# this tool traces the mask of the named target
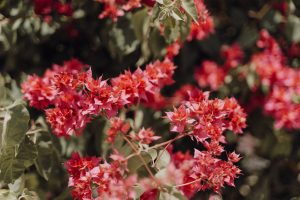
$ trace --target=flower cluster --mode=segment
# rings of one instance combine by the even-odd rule
[[[141,0],[130,0],[126,1],[108,0],[97,0],[104,6],[104,10],[100,13],[99,18],[102,19],[108,17],[109,17],[114,21],[116,21],[118,17],[123,16],[126,11],[129,11],[135,8],[137,8],[141,6]]]
[[[173,153],[172,156],[171,166],[173,166],[176,168],[168,168],[168,174],[172,174],[176,173],[177,177],[181,177],[176,181],[180,183],[178,187],[184,194],[186,197],[191,198],[197,191],[211,189],[218,193],[225,183],[231,186],[234,186],[234,180],[240,173],[240,169],[233,164],[240,160],[240,156],[234,153],[234,152],[228,155],[227,161],[225,161],[215,157],[210,151],[199,151],[195,149],[194,156],[193,156],[188,152],[184,153],[180,152]]]
[[[210,34],[214,32],[214,26],[213,19],[210,15],[207,9],[205,3],[204,5],[204,0],[194,0],[195,5],[199,16],[198,21],[198,23],[194,22],[191,24],[190,33],[188,37],[188,40],[197,39],[197,40],[201,40],[208,36]]]
[[[269,88],[269,92],[265,100],[264,109],[266,113],[274,117],[275,121],[275,127],[280,128],[284,127],[288,129],[300,129],[300,123],[299,119],[300,113],[300,106],[299,102],[300,90],[299,82],[300,78],[300,73],[299,69],[295,69],[290,67],[286,64],[286,59],[280,47],[273,37],[265,30],[262,30],[260,34],[260,38],[257,43],[258,47],[264,50],[252,56],[250,63],[255,66],[255,70],[258,75],[260,79],[261,84],[265,87]]]
[[[34,10],[36,14],[45,16],[48,15],[52,14],[54,11],[58,13],[60,15],[70,16],[73,14],[73,10],[71,4],[69,3],[62,3],[62,1],[58,0],[34,0]]]
[[[120,118],[116,117],[109,119],[110,123],[110,126],[108,130],[106,131],[107,139],[106,139],[108,143],[114,143],[116,136],[119,134],[127,135],[127,134],[131,128],[130,124]],[[155,136],[155,134],[151,128],[146,128],[148,129],[143,128],[137,133],[136,134],[133,130],[129,133],[129,137],[134,141],[139,142],[142,144],[149,144],[156,140],[160,138],[159,136]]]
[[[203,94],[200,90],[197,95],[190,95],[188,100],[183,102],[178,108],[174,108],[174,112],[166,112],[167,117],[171,122],[171,131],[180,133],[181,134],[186,134],[186,131],[199,142],[203,142],[209,138],[211,143],[216,142],[224,142],[224,136],[221,134],[226,130],[230,130],[236,133],[241,133],[243,128],[245,128],[246,124],[246,115],[243,110],[238,104],[234,98],[224,99],[225,100],[217,99],[212,100],[208,99],[208,94]],[[189,90],[186,92],[192,94]]]
[[[263,105],[265,113],[274,117],[275,121],[275,127],[280,128],[284,127],[288,129],[300,129],[299,120],[297,116],[299,116],[300,112],[299,98],[300,94],[299,84],[296,83],[300,80],[300,70],[288,66],[286,57],[282,51],[279,45],[276,41],[265,29],[260,32],[260,36],[256,46],[263,50],[251,56],[250,62],[245,66],[247,67],[246,71],[250,73],[252,69],[258,76],[259,81],[252,84],[251,88],[255,93],[260,85],[268,90],[268,94],[265,98],[260,95],[253,96],[250,104],[252,105],[256,104]],[[223,84],[225,77],[230,69],[238,66],[241,62],[243,58],[243,53],[238,45],[236,43],[230,47],[226,46],[222,47],[221,55],[225,61],[222,67],[212,61],[204,61],[200,67],[195,71],[195,79],[201,87],[210,87],[211,89],[216,90]],[[288,51],[288,56],[292,56],[299,54],[295,43]]]
[[[208,100],[208,92],[204,93],[192,86],[187,85],[177,92],[176,102],[184,101],[178,108],[174,108],[174,112],[167,112],[167,117],[171,123],[171,131],[180,133],[178,135],[187,135],[197,140],[195,141],[202,143],[206,150],[201,152],[195,149],[194,157],[187,153],[178,152],[172,155],[171,167],[168,168],[168,173],[167,177],[174,177],[175,173],[177,178],[176,183],[179,184],[178,188],[183,191],[187,197],[192,197],[194,193],[200,190],[213,189],[217,192],[223,187],[225,183],[232,186],[234,185],[233,180],[240,174],[240,170],[233,164],[239,161],[239,156],[234,153],[228,154],[227,162],[218,158],[224,151],[222,144],[226,142],[222,132],[229,129],[235,133],[241,133],[246,124],[246,115],[243,110],[238,104],[234,98],[222,100],[218,99]]]
[[[129,106],[134,104],[151,102],[157,95],[162,87],[173,83],[172,77],[175,67],[173,63],[167,59],[162,62],[158,61],[147,65],[145,70],[138,69],[133,72],[128,71],[111,80],[109,84],[107,80],[97,79],[93,79],[91,70],[86,71],[83,64],[78,61],[73,59],[72,61],[65,62],[63,66],[54,65],[52,70],[48,70],[41,78],[35,75],[29,77],[22,85],[22,90],[24,94],[24,98],[29,101],[31,106],[40,109],[45,109],[48,122],[51,124],[54,133],[59,136],[69,136],[73,133],[80,134],[86,125],[92,118],[95,115],[102,113],[109,117],[116,115],[117,111],[124,106]]]
[[[68,185],[73,188],[72,191],[72,196],[76,199],[85,199],[89,200],[93,199],[97,200],[104,199],[134,199],[135,193],[133,187],[136,182],[136,176],[130,176],[123,178],[126,168],[126,161],[122,160],[118,155],[112,155],[111,157],[113,161],[109,163],[98,158],[93,157],[89,157],[81,158],[78,153],[73,153],[71,159],[66,162],[65,166],[70,176]]]
[[[176,152],[172,152],[171,143],[176,140],[172,140],[153,146],[148,147],[142,151],[155,148],[159,152],[159,147],[166,145],[164,150],[168,147],[168,151],[171,156],[171,160],[163,171],[158,171],[155,178],[151,173],[150,167],[153,167],[152,171],[157,171],[155,164],[149,166],[142,156],[138,157],[144,162],[145,167],[149,169],[149,173],[150,177],[139,177],[130,175],[128,167],[129,159],[133,156],[140,155],[137,144],[148,145],[159,138],[149,127],[148,129],[142,128],[136,133],[132,131],[128,133],[130,128],[129,124],[125,121],[118,118],[112,118],[110,127],[107,131],[108,142],[112,143],[117,134],[121,134],[132,148],[133,154],[125,157],[114,148],[115,153],[110,156],[112,162],[94,158],[81,158],[75,153],[65,165],[70,175],[69,186],[72,187],[72,194],[75,199],[100,199],[104,198],[125,199],[134,199],[136,194],[131,188],[138,185],[143,192],[140,198],[143,199],[156,198],[160,189],[166,186],[172,186],[178,189],[185,196],[190,198],[197,192],[201,190],[213,189],[216,192],[220,192],[220,189],[226,184],[234,187],[234,180],[240,173],[240,169],[234,164],[241,159],[236,153],[227,153],[221,144],[226,142],[223,133],[226,130],[231,130],[235,133],[240,133],[245,126],[246,115],[234,99],[228,99],[222,100],[218,99],[208,100],[209,93],[193,88],[193,90],[185,90],[185,99],[178,108],[174,108],[174,111],[166,113],[171,123],[171,131],[179,132],[177,139],[187,136],[194,138],[205,147],[205,151],[194,150],[194,157],[188,153]],[[220,159],[224,154],[228,155],[226,160]],[[159,154],[154,162],[161,158]]]
[[[221,56],[225,61],[223,65],[219,66],[216,62],[207,60],[203,61],[200,67],[197,68],[195,72],[195,79],[201,87],[209,87],[213,90],[216,90],[223,84],[225,77],[231,68],[234,68],[238,66],[241,62],[244,56],[243,52],[238,44],[233,44],[232,46],[228,46],[226,45],[222,47],[221,52]]]
[[[133,186],[139,186],[143,192],[141,199],[157,196],[158,191],[171,186],[183,195],[191,198],[197,191],[211,189],[217,192],[226,184],[233,186],[235,178],[239,175],[240,171],[234,164],[239,158],[238,154],[225,152],[223,145],[226,141],[223,134],[226,129],[240,134],[246,126],[246,115],[234,98],[220,99],[209,99],[209,92],[203,92],[193,85],[186,85],[176,92],[174,96],[168,100],[167,104],[175,106],[173,110],[166,113],[166,117],[170,122],[171,126],[170,131],[178,133],[175,138],[157,144],[159,137],[152,128],[135,127],[135,122],[131,123],[126,117],[126,110],[132,106],[136,107],[140,104],[147,106],[156,105],[160,95],[160,89],[174,82],[172,78],[175,68],[174,64],[170,60],[158,61],[146,65],[144,70],[137,68],[134,72],[126,71],[118,76],[109,80],[95,79],[92,75],[91,69],[76,59],[72,59],[61,66],[55,65],[41,77],[34,75],[29,77],[22,85],[23,96],[35,108],[45,110],[47,119],[51,126],[54,133],[58,136],[69,136],[73,133],[80,134],[84,129],[87,123],[92,120],[93,116],[100,115],[108,117],[110,126],[105,132],[107,141],[111,148],[108,159],[104,158],[87,157],[83,158],[76,153],[64,164],[70,176],[69,185],[72,189],[72,196],[76,199],[90,199],[94,200],[107,199],[135,199],[139,197]],[[177,152],[173,153],[169,148],[174,141],[184,137],[190,137],[206,149],[202,151],[195,149],[194,156]],[[149,176],[140,176],[132,168],[133,164],[144,167]],[[169,150],[171,159],[163,165],[159,163],[163,153]],[[122,149],[128,149],[124,152],[114,145],[118,135],[121,141]],[[232,60],[236,60],[236,56],[227,53],[226,56]],[[231,68],[236,62],[228,62]],[[228,154],[226,161],[221,158]],[[119,109],[123,110],[118,115]]]

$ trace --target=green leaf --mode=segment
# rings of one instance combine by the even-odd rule
[[[187,13],[195,22],[196,23],[198,24],[198,15],[197,10],[196,8],[193,0],[182,0],[182,6],[183,8]]]
[[[30,167],[33,163],[34,159],[36,158],[37,154],[35,146],[30,140],[27,136],[24,141],[19,145],[11,146],[7,146],[1,150],[0,155],[0,180],[4,181],[6,183],[11,183],[21,176],[26,168]]]
[[[4,77],[0,74],[0,106],[3,105],[5,105],[5,102],[7,98],[7,91],[5,87],[5,81]]]
[[[139,199],[140,197],[145,191],[142,186],[138,185],[134,185],[136,186],[133,186],[135,193],[135,199]]]
[[[142,125],[144,115],[143,110],[136,110],[135,113],[134,121],[134,125],[135,129],[140,129]]]
[[[156,0],[156,2],[160,3],[158,4],[163,4],[164,3],[163,0]]]
[[[23,105],[19,102],[15,102],[14,104],[7,109],[4,113],[4,117],[2,130],[0,143],[0,147],[3,148],[6,146],[12,146],[17,145],[21,143],[25,136],[26,131],[28,130],[29,114],[27,110],[24,105]]]
[[[177,190],[174,187],[174,189],[167,192],[160,192],[159,199],[160,200],[186,200],[188,199]]]
[[[174,19],[178,21],[183,20],[182,13],[177,9],[171,11],[171,15]]]
[[[144,165],[144,164],[139,156],[135,155],[137,156],[134,156],[128,160],[128,164],[127,166],[130,172],[131,173],[135,173],[138,169]],[[148,152],[143,151],[140,155],[142,155],[141,156],[147,164],[154,160],[156,157],[156,151],[152,149]]]
[[[18,200],[17,195],[18,194],[14,194],[16,193],[9,191],[11,190],[4,189],[0,189],[0,199],[7,200]]]
[[[8,184],[9,190],[17,194],[21,194],[23,190],[25,185],[25,181],[24,176],[21,176],[12,183]]]
[[[160,155],[160,159],[159,157],[158,160],[156,162],[156,166],[158,169],[162,169],[167,167],[170,162],[171,158],[169,153],[167,152],[169,151],[164,150],[160,150],[162,151],[159,151],[158,155]]]
[[[50,133],[45,131],[42,131],[37,134],[37,136],[38,138],[36,142],[37,152],[37,157],[34,162],[34,163],[39,174],[47,180],[48,180],[50,174],[52,169],[53,159],[55,156],[53,155],[54,153],[53,145],[51,139]]]
[[[26,188],[25,188],[22,193],[20,197],[19,198],[19,199],[26,200],[39,200],[39,198],[37,194],[35,192],[31,191],[30,191]]]
[[[290,41],[295,43],[300,42],[300,21],[299,17],[297,17],[293,15],[289,15],[287,24],[285,30],[285,32],[287,36]]]
[[[159,199],[160,200],[187,200],[187,199],[179,190],[174,187],[170,186],[168,186],[163,189],[166,189],[162,192],[160,192]]]
[[[131,18],[133,27],[135,34],[139,41],[143,41],[144,29],[146,23],[144,22],[146,21],[148,16],[146,7],[145,9],[142,9],[134,13]]]

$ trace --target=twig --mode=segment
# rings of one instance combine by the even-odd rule
[[[176,185],[172,187],[181,187],[189,185],[200,181],[202,178],[199,178],[193,181],[182,184]]]
[[[147,164],[143,157],[141,156],[138,150],[138,148],[137,150],[135,146],[123,133],[122,135],[124,139],[131,147],[134,151],[135,153],[140,159],[143,163],[143,164],[151,177],[155,182],[157,185],[158,186],[161,184],[159,183],[150,169]]]

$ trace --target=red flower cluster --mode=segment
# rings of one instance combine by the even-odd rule
[[[116,137],[118,133],[127,134],[130,129],[130,124],[117,117],[115,117],[110,119],[110,126],[106,133],[107,135],[107,142],[112,143],[115,141],[115,137]]]
[[[272,38],[266,30],[262,30],[260,34],[260,38],[257,43],[257,47],[263,48],[263,51],[256,54],[252,57],[251,62],[255,67],[256,72],[259,76],[262,85],[269,88],[269,93],[265,100],[264,108],[266,113],[274,117],[275,121],[275,127],[280,128],[284,127],[290,129],[300,129],[300,103],[299,105],[300,88],[299,84],[300,78],[300,69],[294,69],[286,65],[285,61],[286,59],[277,43],[274,38]]]
[[[123,16],[125,12],[141,6],[141,0],[130,0],[126,1],[114,0],[97,0],[104,5],[104,9],[101,14],[100,12],[99,18],[102,19],[108,17],[109,17],[114,21],[116,21],[118,17]]]
[[[209,87],[213,90],[217,90],[223,83],[225,77],[231,68],[234,68],[238,66],[241,62],[244,56],[243,52],[238,44],[234,44],[231,46],[223,46],[221,50],[221,55],[222,57],[225,61],[223,65],[224,66],[219,66],[218,64],[213,61],[206,60],[202,62],[201,66],[195,70],[195,79],[201,87]]]
[[[223,161],[218,157],[225,151],[221,143],[225,143],[225,139],[222,133],[226,130],[230,130],[236,133],[241,133],[243,128],[245,128],[246,115],[234,98],[222,100],[218,99],[208,100],[208,92],[204,93],[190,85],[186,85],[175,94],[175,102],[182,102],[179,108],[174,108],[174,112],[167,112],[167,117],[171,122],[171,130],[184,135],[188,135],[204,145],[207,150],[201,152],[195,149],[194,157],[187,153],[185,154],[178,152],[172,155],[172,161],[171,165],[168,169],[168,177],[177,176],[176,183],[187,197],[192,197],[197,191],[213,188],[217,193],[225,183],[234,187],[234,179],[240,174],[240,170],[233,164],[239,160],[239,156],[234,153],[228,154],[228,161]]]
[[[129,176],[123,179],[126,168],[126,161],[118,156],[111,156],[113,161],[110,163],[105,162],[100,163],[101,159],[96,158],[92,157],[81,158],[78,153],[74,153],[71,159],[64,164],[70,176],[69,181],[69,187],[72,187],[72,196],[76,199],[96,200],[105,199],[114,199],[118,200],[125,199],[134,199],[135,193],[133,187],[137,180],[135,176]]]
[[[126,135],[129,132],[130,128],[131,128],[129,123],[117,117],[115,117],[110,119],[110,126],[106,133],[107,135],[107,142],[112,143],[114,142],[116,137],[118,133]],[[156,140],[160,138],[159,136],[155,136],[155,134],[151,128],[146,128],[148,129],[143,128],[137,133],[136,133],[132,131],[130,132],[129,137],[133,140],[139,142],[143,144],[149,144]]]
[[[69,136],[73,133],[80,134],[86,125],[94,115],[98,115],[102,113],[109,117],[116,115],[118,110],[126,105],[151,102],[160,93],[160,89],[166,85],[173,83],[172,77],[175,67],[173,63],[167,59],[162,62],[157,61],[152,64],[147,65],[144,71],[139,68],[133,73],[127,71],[115,78],[111,79],[111,85],[106,81],[99,79],[95,80],[92,76],[91,70],[85,71],[83,64],[76,60],[65,62],[63,66],[54,65],[53,69],[46,72],[42,78],[35,76],[29,76],[27,80],[22,85],[22,90],[24,94],[24,98],[30,102],[30,105],[38,109],[46,109],[46,113],[47,119],[51,125],[54,133],[59,136]],[[52,108],[47,109],[50,105]]]
[[[167,45],[166,52],[166,57],[170,59],[173,59],[177,54],[178,56],[181,46],[181,45],[179,41],[175,41],[175,42],[171,44],[168,47]]]
[[[245,126],[246,115],[234,99],[228,99],[222,100],[218,99],[208,100],[209,92],[203,92],[192,86],[185,86],[186,90],[180,90],[177,100],[181,99],[181,105],[172,112],[167,112],[167,118],[171,119],[171,131],[179,132],[179,136],[190,136],[202,144],[207,149],[201,152],[195,149],[194,157],[187,153],[185,154],[178,152],[173,154],[170,148],[171,161],[166,168],[165,172],[158,176],[156,180],[150,177],[139,179],[135,176],[128,176],[127,162],[129,157],[125,158],[119,154],[114,154],[109,157],[113,160],[109,163],[95,158],[80,158],[78,154],[74,154],[71,159],[65,165],[70,175],[69,186],[72,187],[72,194],[75,199],[134,199],[136,194],[133,190],[133,185],[139,185],[144,192],[140,199],[147,199],[157,197],[158,186],[175,185],[186,196],[190,198],[198,191],[202,190],[213,189],[217,192],[226,184],[234,187],[234,179],[240,174],[240,170],[233,164],[239,161],[239,155],[233,153],[227,154],[227,160],[223,160],[219,157],[225,152],[222,143],[225,143],[225,138],[222,133],[226,130],[231,130],[236,133],[240,133]],[[130,128],[129,124],[119,118],[111,118],[111,126],[107,132],[109,142],[113,142],[117,134],[124,134],[124,137],[133,141],[129,146],[135,146],[135,142],[142,144],[149,144],[155,140],[159,139],[150,128],[146,129],[142,128],[138,133],[132,132],[127,135]],[[134,153],[140,153],[133,147]]]
[[[243,110],[238,104],[236,100],[233,98],[221,100],[222,99],[214,99],[212,100],[208,99],[208,95],[198,91],[197,97],[190,95],[189,99],[181,104],[178,108],[174,108],[174,112],[166,112],[167,117],[171,122],[171,131],[180,133],[181,134],[186,134],[187,132],[199,142],[203,142],[210,138],[210,143],[217,142],[224,142],[224,136],[221,134],[226,130],[230,130],[236,133],[242,133],[242,128],[246,128],[246,115]],[[187,93],[193,94],[188,91]]]
[[[156,140],[160,139],[162,137],[158,136],[155,136],[155,134],[151,128],[146,128],[148,129],[143,128],[137,133],[131,132],[130,137],[134,140],[141,143],[142,144],[149,144]]]
[[[213,90],[216,90],[223,84],[226,74],[223,68],[219,67],[218,64],[212,61],[209,61],[207,60],[202,62],[201,66],[196,69],[194,75],[195,79],[199,85],[200,86],[203,88],[209,87]]]
[[[73,14],[73,10],[71,4],[69,3],[63,3],[59,0],[34,0],[34,10],[36,14],[41,15],[48,15],[52,14],[53,11],[55,11],[60,15],[70,16]]]
[[[188,37],[188,40],[197,39],[197,40],[201,40],[208,36],[210,34],[214,32],[214,27],[213,18],[210,16],[205,4],[204,5],[204,0],[194,0],[195,5],[199,16],[198,21],[198,23],[192,22],[190,30],[190,33]]]
[[[188,152],[184,154],[181,152],[177,152],[172,154],[172,158],[171,165],[175,166],[175,169],[172,169],[173,172],[169,171],[168,174],[176,172],[177,176],[182,178],[176,181],[180,183],[178,187],[189,199],[198,191],[203,191],[208,189],[212,189],[216,192],[219,193],[221,187],[227,184],[234,187],[234,180],[241,172],[239,168],[233,164],[241,159],[238,154],[232,153],[228,155],[228,160],[226,161],[222,160],[218,158],[210,151],[199,151],[195,149],[194,156],[193,158]]]

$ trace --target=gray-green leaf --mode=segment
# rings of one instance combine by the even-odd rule
[[[196,8],[193,0],[182,0],[182,6],[183,8],[187,13],[195,22],[196,23],[198,23],[198,15],[197,10]]]

